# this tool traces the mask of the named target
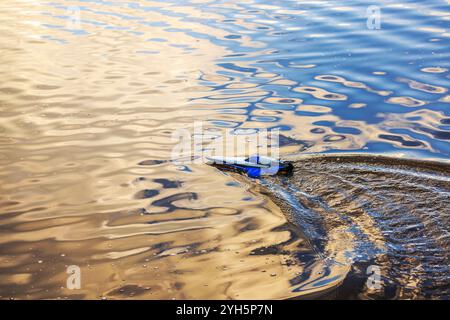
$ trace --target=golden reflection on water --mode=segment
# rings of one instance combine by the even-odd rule
[[[31,3],[18,1],[13,3],[22,10],[2,10],[2,95],[1,194],[2,224],[6,231],[1,233],[1,298],[98,298],[102,296],[113,298],[281,298],[299,295],[291,292],[290,280],[303,271],[302,265],[285,263],[290,257],[290,251],[310,251],[308,244],[291,230],[276,230],[288,224],[279,209],[259,196],[255,196],[228,176],[213,174],[214,168],[193,166],[191,173],[185,173],[171,164],[148,166],[138,164],[147,159],[168,159],[174,143],[171,139],[171,130],[192,123],[193,119],[207,119],[215,108],[188,109],[188,99],[203,97],[211,88],[200,84],[198,80],[228,83],[230,79],[217,74],[215,59],[226,54],[224,49],[206,40],[193,38],[182,32],[168,33],[157,27],[138,26],[140,32],[151,31],[152,39],[170,39],[170,43],[144,40],[129,33],[86,26],[87,36],[81,37],[55,29],[46,31],[55,42],[40,39],[43,24],[61,24],[53,16],[65,13],[61,9],[45,7],[53,15],[40,15],[42,8]],[[102,10],[102,4],[92,3],[83,18],[101,23],[112,23],[117,27],[130,27],[130,21],[114,16],[97,14],[95,10]],[[82,272],[82,289],[77,291],[65,289],[66,267],[71,264],[80,265]],[[163,21],[173,27],[197,29],[198,25],[154,12],[145,12],[145,20]],[[205,17],[195,7],[170,7],[191,17]],[[140,18],[137,11],[120,7],[110,7],[111,11]],[[230,90],[256,87],[246,83],[229,83]],[[171,43],[195,45],[195,55]],[[205,30],[202,25],[203,31],[222,38],[225,34],[218,29]],[[275,74],[260,72],[256,77],[272,79]],[[267,93],[257,89],[248,96],[263,96]],[[266,247],[277,247],[272,253],[258,253]],[[209,99],[221,101],[225,96],[213,95]],[[215,190],[219,184],[225,191],[218,194]],[[311,288],[302,290],[309,293],[320,289]],[[212,19],[224,19],[219,14]],[[57,41],[63,37],[64,45]],[[240,107],[235,104],[226,107]]]

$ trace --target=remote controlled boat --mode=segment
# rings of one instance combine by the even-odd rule
[[[224,170],[232,171],[246,174],[252,178],[260,178],[261,176],[274,175],[291,175],[293,170],[293,166],[291,162],[281,160],[265,156],[254,155],[247,158],[245,157],[227,157],[215,156],[207,157],[208,163]]]

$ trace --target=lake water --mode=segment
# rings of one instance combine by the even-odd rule
[[[201,120],[207,132],[277,129],[292,141],[281,149],[281,156],[302,153],[356,152],[392,154],[423,159],[448,160],[450,153],[450,72],[450,4],[445,1],[383,1],[375,3],[368,1],[265,1],[250,0],[131,1],[44,1],[4,0],[0,5],[0,218],[0,298],[80,298],[205,299],[286,298],[319,295],[336,285],[322,282],[313,271],[321,267],[303,263],[316,254],[306,237],[288,222],[278,206],[257,191],[259,187],[203,164],[176,165],[170,161],[175,142],[172,133]],[[81,269],[81,289],[73,290],[66,288],[67,266],[76,265]]]

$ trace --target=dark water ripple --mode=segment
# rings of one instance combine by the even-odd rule
[[[449,298],[449,230],[450,180],[448,176],[448,164],[437,166],[432,162],[416,162],[409,160],[398,160],[389,157],[338,156],[303,158],[295,162],[295,172],[293,178],[268,177],[265,183],[272,191],[274,198],[288,213],[295,224],[299,225],[325,256],[352,265],[352,269],[343,285],[342,297],[355,296],[377,298]],[[366,268],[370,265],[380,268],[383,286],[376,291],[366,285]],[[292,201],[281,192],[289,188],[296,201]],[[315,217],[310,219],[312,213]]]

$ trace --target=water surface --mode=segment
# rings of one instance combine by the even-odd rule
[[[301,157],[294,161],[294,171],[292,177],[278,176],[265,177],[262,181],[269,195],[281,208],[291,222],[300,228],[318,253],[318,259],[327,263],[320,277],[324,280],[343,274],[342,264],[348,266],[343,283],[335,292],[336,298],[424,299],[437,298],[448,299],[450,295],[449,287],[450,243],[450,222],[449,218],[450,206],[450,163],[442,163],[377,156],[339,154]]]
[[[367,1],[226,1],[212,0],[168,1],[44,1],[4,0],[0,5],[0,116],[0,298],[177,298],[285,298],[318,295],[335,290],[347,272],[345,268],[335,270],[336,276],[323,281],[324,264],[306,236],[287,220],[281,209],[249,183],[200,164],[177,166],[169,161],[175,142],[170,138],[174,130],[188,127],[195,121],[203,121],[206,129],[212,132],[235,128],[236,133],[275,127],[294,142],[281,148],[282,155],[336,152],[392,153],[411,157],[444,160],[450,156],[449,74],[450,12],[447,1],[384,1],[377,3],[381,10],[381,30],[367,28],[367,8],[374,3]],[[79,291],[65,288],[67,265],[80,265],[83,285]]]

